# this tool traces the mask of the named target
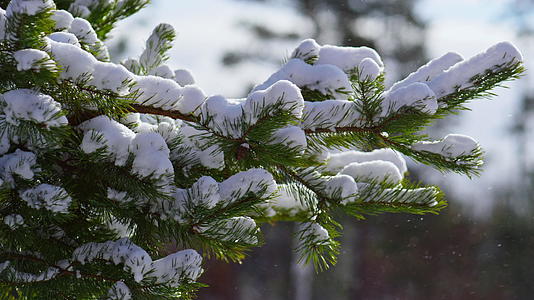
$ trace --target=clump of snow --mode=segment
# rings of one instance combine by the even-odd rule
[[[164,78],[170,79],[174,79],[174,73],[170,67],[170,66],[164,64],[157,67],[148,72],[148,75],[152,75]]]
[[[261,117],[266,112],[273,114],[280,110],[284,110],[290,113],[297,118],[301,117],[304,102],[298,87],[287,81],[283,80],[275,83],[267,89],[253,92],[245,99],[227,99],[221,96],[212,96],[205,101],[200,110],[201,121],[214,131],[225,136],[236,138],[242,137],[247,130],[247,126],[229,126],[229,124],[245,121],[248,125],[252,125],[259,121]]]
[[[206,146],[203,142],[202,137],[209,137],[212,135],[205,131],[201,131],[187,124],[183,124],[180,129],[180,134],[183,138],[181,146],[176,149],[171,155],[175,159],[179,159],[183,161],[196,162],[207,168],[214,169],[222,169],[224,166],[224,153],[217,144]]]
[[[45,281],[51,280],[55,277],[60,273],[59,269],[54,267],[50,267],[42,272],[36,274],[17,271],[13,267],[9,266],[9,261],[6,261],[4,266],[0,266],[0,269],[5,268],[9,273],[10,278],[15,282],[22,282],[27,283]]]
[[[79,40],[81,42],[88,44],[93,44],[97,42],[98,38],[96,33],[89,22],[82,18],[74,18],[68,31],[76,36]]]
[[[201,275],[203,271],[201,267],[202,258],[195,250],[187,249],[169,255],[153,262],[151,267],[154,272],[149,276],[156,279],[156,283],[163,283],[172,287],[179,286],[184,279],[195,280]]]
[[[133,88],[139,93],[139,97],[135,100],[139,103],[144,105],[157,107],[167,110],[176,110],[184,114],[189,114],[196,110],[204,101],[206,97],[200,89],[194,86],[190,86],[182,87],[173,80],[154,76],[137,76],[136,81],[136,86]]]
[[[370,152],[363,152],[354,150],[337,153],[331,153],[328,161],[324,168],[328,173],[336,174],[342,170],[346,166],[352,163],[360,163],[378,160],[391,162],[397,167],[401,174],[404,174],[407,170],[406,162],[401,154],[389,148],[384,148],[380,149],[377,149]]]
[[[132,299],[132,296],[130,290],[127,286],[123,281],[118,281],[109,289],[107,297],[108,300],[128,300]]]
[[[384,65],[379,55],[374,49],[367,47],[343,47],[328,45],[321,46],[319,53],[319,58],[315,64],[317,65],[321,65],[325,64],[337,66],[345,72],[349,72],[358,67],[365,58],[370,58],[382,69]]]
[[[51,0],[11,0],[8,5],[6,9],[6,16],[10,17],[16,14],[23,14],[32,16],[45,11],[49,9],[56,9],[55,3]]]
[[[163,210],[180,222],[187,220],[194,220],[195,216],[195,210],[201,207],[204,209],[210,209],[220,204],[227,206],[241,199],[246,196],[253,195],[257,198],[268,199],[274,196],[277,188],[276,183],[271,174],[262,169],[251,169],[246,171],[240,172],[219,183],[210,177],[203,176],[191,187],[187,189],[176,189],[174,196],[175,201]]]
[[[94,70],[92,79],[87,83],[103,90],[109,90],[118,94],[121,95],[127,94],[129,91],[128,85],[134,81],[134,75],[127,70],[124,66],[118,64],[103,62],[99,62],[94,65]]]
[[[41,184],[37,186],[24,191],[20,192],[21,199],[27,202],[28,206],[37,209],[43,208],[50,211],[58,213],[68,213],[68,209],[72,200],[64,188],[48,184]]]
[[[261,194],[263,198],[268,198],[275,194],[277,187],[276,183],[270,173],[262,169],[255,168],[240,172],[232,176],[220,183],[219,188],[220,196],[225,202],[228,205],[242,198],[249,193],[259,195]]]
[[[297,58],[305,61],[314,58],[318,57],[320,48],[321,46],[313,39],[306,39],[301,42],[294,50],[291,55],[291,58]]]
[[[358,66],[358,70],[360,79],[366,81],[366,80],[373,81],[379,76],[382,70],[382,68],[378,65],[376,61],[371,58],[367,57],[362,60]]]
[[[72,22],[73,22],[74,18],[68,11],[62,10],[53,10],[50,18],[56,22],[55,26],[55,30],[65,30],[70,28]]]
[[[45,52],[40,50],[34,49],[22,49],[24,50],[19,50],[13,53],[13,57],[14,57],[17,63],[17,71],[23,71],[32,70],[38,72],[43,65],[53,63],[50,59],[49,55]]]
[[[312,243],[329,243],[330,237],[328,231],[323,227],[319,224],[315,222],[307,222],[305,223],[301,223],[299,227],[301,228],[299,236],[300,236],[302,241],[308,240]]]
[[[433,114],[438,110],[438,105],[436,97],[433,91],[429,87],[429,86],[423,83],[417,82],[397,89],[386,94],[381,104],[382,110],[381,116],[386,116],[404,107],[411,107],[421,111],[422,113]]]
[[[341,170],[340,174],[345,174],[350,176],[359,182],[375,182],[379,183],[384,182],[390,184],[398,184],[402,180],[403,176],[400,171],[394,163],[387,161],[377,160],[373,160],[375,161],[370,161],[359,163],[354,162],[349,164]]]
[[[172,176],[174,173],[173,165],[169,159],[169,155],[170,151],[164,139],[160,134],[154,132],[138,133],[131,142],[130,151],[135,155],[132,167],[132,173],[136,174],[142,177],[150,177],[154,179],[159,179],[168,176]]]
[[[298,198],[298,193],[291,191],[291,187],[284,184],[279,184],[279,190],[277,196],[264,205],[267,209],[273,209],[272,216],[278,211],[282,211],[292,216],[293,216],[301,212],[308,212],[310,209],[309,204],[296,198],[296,195]]]
[[[32,179],[34,175],[34,171],[38,171],[39,169],[35,167],[37,161],[36,156],[33,152],[28,152],[18,149],[13,153],[7,154],[0,157],[0,177],[4,180],[2,181],[9,183],[12,187],[14,184],[14,174],[24,179],[28,180]]]
[[[523,61],[523,57],[517,48],[509,42],[501,42],[487,49],[486,51],[476,55],[467,60],[456,64],[429,82],[429,86],[434,92],[437,98],[441,98],[457,91],[472,87],[471,79],[475,76],[490,71],[494,72],[507,67],[513,64],[518,63]]]
[[[183,203],[189,206],[196,207],[201,206],[207,208],[212,208],[221,201],[219,190],[219,183],[211,177],[207,176],[202,176],[198,181],[194,183],[192,187],[188,189],[178,189],[175,193],[175,198],[178,203]]]
[[[449,134],[439,141],[429,142],[425,141],[417,143],[412,146],[412,149],[416,151],[426,151],[439,154],[449,158],[455,158],[467,155],[471,155],[479,148],[479,144],[472,138],[468,136],[459,134]]]
[[[55,41],[55,42],[71,44],[78,47],[81,47],[77,37],[74,34],[66,32],[55,32],[48,35],[48,39]]]
[[[462,61],[464,57],[454,52],[449,52],[439,57],[434,59],[419,68],[414,72],[409,75],[404,79],[394,84],[388,91],[393,91],[399,88],[404,87],[416,82],[429,82],[437,76],[441,74],[452,66]]]
[[[67,118],[61,114],[61,105],[50,96],[28,89],[18,89],[5,92],[1,97],[6,106],[4,110],[6,121],[14,125],[18,125],[20,120],[25,120],[34,122],[45,125],[47,127],[58,127],[68,124]]]
[[[268,143],[275,144],[282,144],[290,148],[294,148],[298,150],[303,150],[307,148],[307,143],[306,136],[304,132],[300,127],[296,126],[289,126],[278,129],[273,133],[273,139]]]
[[[346,74],[339,68],[333,65],[328,64],[320,65],[310,65],[300,59],[295,58],[290,60],[278,71],[273,74],[263,83],[255,87],[254,91],[264,90],[282,80],[288,80],[295,84],[300,88],[305,88],[317,91],[325,95],[329,95],[337,99],[347,99],[346,93],[352,90],[351,84]]]
[[[84,131],[84,135],[81,146],[82,150],[87,153],[91,153],[101,148],[106,147],[106,150],[111,156],[117,166],[125,166],[129,153],[129,147],[135,137],[135,133],[125,126],[113,120],[106,116],[99,116],[85,122],[80,125],[80,128]]]
[[[62,68],[59,76],[64,79],[76,80],[83,76],[87,76],[92,74],[94,70],[94,66],[97,61],[91,54],[74,45],[54,41],[49,39],[51,53],[54,59]]]
[[[5,216],[3,221],[4,223],[5,224],[10,227],[11,230],[14,230],[24,224],[24,220],[22,216],[18,214],[12,214]],[[1,269],[0,271],[1,273]]]
[[[185,69],[178,69],[174,71],[174,80],[179,84],[182,86],[185,86],[194,84],[195,82],[194,78],[189,70]]]
[[[223,220],[204,226],[198,228],[201,233],[212,238],[215,238],[222,241],[237,243],[244,243],[253,245],[258,243],[257,233],[259,229],[253,219],[249,217],[234,217]]]
[[[358,191],[358,187],[354,179],[350,176],[342,174],[338,174],[329,178],[323,184],[323,188],[325,195],[331,198],[340,200],[340,203],[344,204],[352,202],[356,200],[357,195]]]
[[[180,251],[158,260],[154,261],[145,250],[134,244],[128,238],[124,238],[114,241],[109,241],[102,243],[88,243],[76,248],[73,254],[72,259],[83,264],[92,262],[96,259],[100,259],[113,262],[115,264],[124,264],[124,271],[128,271],[133,274],[135,282],[140,282],[145,278],[154,278],[157,283],[167,284],[170,286],[178,286],[183,279],[196,280],[202,272],[201,266],[202,258],[196,251],[190,249]]]

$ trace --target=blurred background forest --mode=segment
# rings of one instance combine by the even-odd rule
[[[359,221],[345,217],[339,219],[343,225],[342,252],[337,266],[317,274],[311,267],[297,265],[293,253],[293,224],[285,223],[264,226],[265,245],[253,251],[242,265],[210,261],[201,280],[211,286],[200,291],[199,300],[246,300],[390,299],[532,299],[534,292],[534,144],[534,91],[528,70],[534,39],[534,1],[528,0],[397,0],[209,0],[187,1],[153,0],[151,5],[139,14],[120,24],[109,43],[114,59],[119,60],[139,53],[152,28],[159,22],[171,23],[179,33],[175,47],[171,52],[171,66],[191,69],[199,86],[210,94],[221,94],[231,97],[244,97],[253,85],[261,82],[276,69],[302,39],[312,37],[322,44],[374,47],[385,60],[388,86],[433,58],[448,51],[457,51],[466,58],[501,40],[513,41],[523,52],[528,72],[524,78],[509,85],[511,89],[496,89],[498,97],[473,103],[470,110],[436,125],[428,134],[440,136],[447,132],[468,134],[479,140],[486,151],[486,169],[480,178],[469,179],[449,174],[442,174],[413,163],[409,163],[411,180],[442,186],[450,206],[439,216],[381,215]]]

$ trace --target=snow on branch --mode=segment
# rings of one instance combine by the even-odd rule
[[[140,282],[144,280],[154,280],[155,282],[171,286],[179,286],[183,281],[190,280],[194,281],[201,275],[202,271],[201,265],[202,259],[200,255],[195,251],[191,249],[180,251],[154,261],[146,251],[133,243],[128,238],[123,238],[115,241],[109,241],[102,243],[87,243],[75,249],[72,255],[72,260],[84,264],[91,263],[97,260],[103,260],[111,262],[115,264],[123,264],[124,270],[130,272],[136,282]]]

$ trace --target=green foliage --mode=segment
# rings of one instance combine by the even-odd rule
[[[31,179],[0,164],[0,173],[12,172],[14,183],[4,182],[0,184],[0,260],[0,286],[2,299],[99,299],[105,297],[115,283],[121,281],[128,286],[134,299],[192,299],[196,290],[203,286],[187,277],[184,270],[178,276],[180,284],[173,286],[149,277],[137,281],[123,262],[100,256],[83,264],[73,257],[75,250],[90,243],[104,243],[126,236],[154,259],[166,257],[170,248],[199,250],[202,256],[237,262],[244,260],[248,250],[264,243],[258,224],[292,220],[301,224],[296,236],[300,243],[296,249],[302,262],[311,263],[320,271],[336,263],[340,245],[338,239],[342,229],[335,217],[337,213],[345,213],[361,220],[368,216],[386,213],[436,214],[447,205],[438,188],[415,185],[406,181],[395,183],[351,177],[354,189],[347,195],[343,185],[328,185],[341,177],[327,170],[319,154],[325,150],[357,149],[363,151],[391,148],[417,161],[445,172],[451,171],[471,176],[480,173],[482,151],[479,147],[463,155],[452,157],[439,153],[413,150],[414,144],[430,140],[422,132],[436,120],[458,112],[470,100],[491,96],[491,90],[507,80],[516,79],[524,70],[520,63],[498,66],[472,78],[469,87],[457,88],[455,92],[438,100],[439,108],[435,114],[428,114],[406,105],[397,110],[381,106],[385,100],[384,73],[374,79],[364,78],[358,68],[348,72],[352,90],[330,90],[325,94],[304,86],[295,100],[283,93],[276,100],[263,98],[245,112],[244,105],[238,117],[222,115],[210,110],[185,114],[137,103],[140,92],[135,90],[133,82],[122,82],[132,89],[127,95],[91,86],[91,74],[68,80],[59,76],[65,67],[47,60],[37,62],[37,70],[18,71],[13,52],[29,48],[46,50],[45,36],[54,31],[49,9],[32,16],[24,14],[11,16],[7,25],[8,39],[0,42],[0,93],[23,88],[32,89],[50,96],[61,105],[62,111],[55,116],[66,116],[70,124],[50,128],[36,121],[22,120],[16,125],[0,114],[0,138],[8,139],[9,147],[4,153],[13,154],[17,149],[36,154],[36,163],[23,171],[36,173]],[[151,120],[152,132],[170,128],[165,139],[167,149],[175,174],[158,176],[143,176],[132,172],[136,157],[132,151],[124,164],[117,163],[104,134],[84,132],[78,125],[94,117],[104,115],[134,129],[136,122],[129,122],[129,113],[139,113]],[[165,63],[175,34],[170,25],[162,24],[155,28],[139,58],[124,62],[124,66],[139,76],[150,74]],[[87,17],[99,38],[104,41],[116,22],[136,12],[149,2],[141,0],[95,1]],[[50,184],[63,188],[73,200],[64,214],[30,206],[22,197],[23,191],[39,184]],[[314,127],[299,131],[307,146],[277,137],[278,131],[293,126],[298,129],[311,114],[300,116],[303,98],[307,104],[327,100],[337,93],[349,97],[344,105],[314,116]],[[246,184],[248,178],[241,178],[223,192],[222,188],[231,177],[252,168],[265,169],[273,177]],[[223,153],[225,163],[208,169],[197,152],[210,150],[210,158]],[[82,43],[82,48],[96,56],[106,52],[99,40],[91,45]],[[283,195],[295,200],[295,208],[277,205]],[[85,140],[101,146],[89,154],[81,148]],[[189,137],[178,129],[179,125],[192,127],[198,133]],[[74,1],[60,0],[55,2],[59,9],[70,9]],[[9,222],[9,217],[24,216],[24,223]],[[328,115],[339,122],[332,127],[328,123]],[[305,61],[312,65],[317,58],[312,56]],[[1,100],[0,107],[3,111],[8,105]],[[50,277],[38,275],[52,270]]]

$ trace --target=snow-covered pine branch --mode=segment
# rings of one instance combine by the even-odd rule
[[[284,220],[300,223],[298,251],[302,260],[323,269],[337,262],[339,227],[331,211],[340,210],[359,219],[384,212],[437,213],[447,205],[438,188],[410,184],[405,177],[407,157],[441,170],[471,175],[480,172],[482,149],[472,138],[457,134],[431,139],[420,133],[433,122],[459,110],[470,100],[491,95],[491,89],[509,80],[518,78],[523,70],[521,53],[510,43],[500,43],[467,60],[452,52],[435,59],[387,89],[384,85],[384,63],[376,51],[366,47],[341,47],[304,40],[293,52],[289,61],[241,100],[205,94],[187,69],[172,69],[166,62],[175,33],[169,24],[160,24],[148,38],[143,53],[120,64],[112,63],[103,42],[116,22],[146,6],[147,0],[92,1],[13,0],[0,9],[0,226],[0,288],[25,298],[46,299],[66,298],[163,299],[191,297],[198,286],[202,257],[213,256],[224,260],[241,261],[247,250],[262,243],[260,224]],[[163,247],[169,244],[177,245],[177,251],[168,254]]]

